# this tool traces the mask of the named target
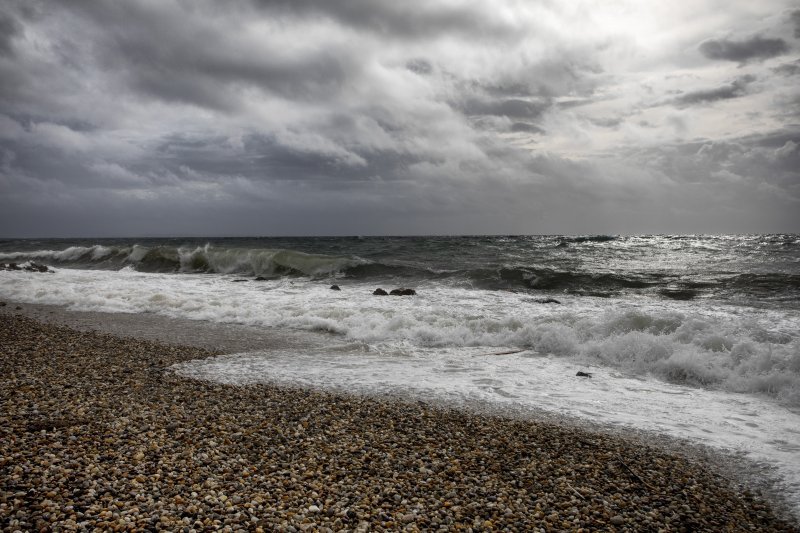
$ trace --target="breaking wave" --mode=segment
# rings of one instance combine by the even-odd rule
[[[362,264],[359,258],[331,256],[281,249],[263,249],[215,248],[209,245],[198,247],[142,246],[110,247],[96,245],[88,247],[73,246],[61,251],[47,250],[0,253],[0,261],[11,262],[39,261],[65,267],[99,269],[119,269],[132,266],[136,271],[156,273],[187,272],[199,272],[270,277],[289,276],[304,276],[315,277],[328,276]]]
[[[92,264],[101,264],[112,259],[123,259],[129,255],[130,248],[107,247],[100,245],[95,245],[90,247],[72,246],[60,251],[44,250],[21,252],[10,252],[0,253],[0,261],[8,262],[40,261],[62,265],[77,266],[88,266]]]
[[[510,347],[532,351],[538,354],[569,358],[589,364],[615,368],[633,375],[652,375],[669,382],[683,385],[770,396],[785,405],[800,409],[800,336],[776,329],[768,329],[755,321],[737,319],[730,321],[675,312],[636,309],[606,312],[596,316],[566,312],[541,318],[536,316],[519,317],[508,315],[504,317],[458,316],[456,312],[442,310],[419,317],[407,315],[380,318],[347,313],[332,319],[313,312],[284,320],[281,325],[338,333],[350,339],[371,343],[400,342],[426,348],[483,347]]]

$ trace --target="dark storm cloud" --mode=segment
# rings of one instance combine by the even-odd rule
[[[0,10],[0,56],[9,56],[13,54],[13,42],[16,36],[22,32],[22,25],[11,15]]]
[[[472,98],[460,105],[462,111],[468,116],[479,115],[490,115],[507,117],[513,119],[537,119],[550,107],[549,103],[519,99],[514,98],[494,100],[486,99]]]
[[[723,39],[705,41],[698,47],[701,53],[710,59],[731,61],[744,63],[754,59],[763,60],[785,54],[789,51],[789,45],[781,38],[766,38],[759,36],[755,36],[749,39],[740,41]]]
[[[800,60],[792,62],[783,64],[773,68],[772,71],[778,74],[786,76],[795,76],[800,74]]]
[[[349,61],[353,57],[333,49],[311,49],[295,55],[276,45],[232,38],[228,32],[236,32],[235,21],[221,21],[218,27],[186,23],[186,13],[173,9],[160,10],[134,2],[115,3],[103,2],[87,2],[82,4],[85,14],[104,30],[95,37],[95,52],[104,68],[119,72],[131,87],[167,101],[185,102],[221,110],[234,110],[237,106],[236,91],[241,88],[254,87],[292,99],[309,99],[336,92],[357,66]]]
[[[385,36],[407,39],[417,39],[425,37],[440,37],[449,34],[454,34],[471,39],[491,37],[504,40],[520,38],[526,29],[517,26],[494,10],[480,10],[475,5],[454,3],[444,4],[422,0],[411,0],[404,2],[376,2],[372,0],[328,0],[321,2],[313,0],[254,0],[254,4],[270,13],[287,14],[299,17],[318,16],[331,18],[341,24],[360,30],[376,33]]]
[[[686,107],[696,105],[712,103],[716,101],[733,99],[742,97],[746,95],[748,86],[757,79],[751,75],[745,75],[736,79],[731,83],[727,85],[713,89],[694,91],[682,95],[673,100],[674,104],[679,107]]]
[[[541,134],[545,133],[545,130],[533,124],[522,122],[516,122],[511,125],[510,130],[511,132],[520,133],[520,132],[527,133],[532,133]]]
[[[793,32],[794,37],[800,39],[800,10],[796,10],[790,14],[790,18],[794,26],[794,34]]]
[[[534,91],[529,83],[518,81],[510,81],[503,83],[492,83],[474,84],[488,95],[493,97],[506,98],[523,98],[541,96]]]
[[[800,129],[794,128],[763,135],[753,135],[727,140],[702,140],[637,150],[633,158],[645,165],[671,175],[676,179],[689,183],[727,183],[738,186],[748,185],[753,186],[768,185],[777,189],[789,199],[800,202]]]
[[[411,60],[406,63],[406,67],[411,71],[421,75],[425,75],[429,74],[433,71],[433,67],[430,62],[423,58],[416,58]]]
[[[797,134],[717,142],[714,131],[739,131],[749,126],[718,119],[759,114],[765,131],[787,122],[797,94],[788,79],[795,57],[773,71],[754,60],[766,57],[770,39],[714,42],[740,65],[689,65],[680,80],[666,79],[682,51],[700,41],[697,31],[662,46],[664,57],[644,66],[635,44],[647,34],[617,37],[618,32],[594,26],[594,18],[550,2],[434,1],[294,0],[218,2],[76,0],[69,2],[7,0],[0,12],[0,233],[52,235],[56,231],[78,234],[182,233],[201,234],[349,233],[622,232],[636,224],[637,231],[666,231],[651,220],[676,221],[674,206],[697,211],[697,224],[757,196],[775,221],[789,219],[796,197]],[[674,137],[710,137],[708,142],[687,146]],[[723,182],[732,190],[716,208],[717,188]],[[711,112],[709,131],[696,131]],[[699,190],[687,201],[687,184]]]

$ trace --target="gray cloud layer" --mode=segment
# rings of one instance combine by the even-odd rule
[[[792,21],[794,25],[794,34],[793,32],[794,37],[800,39],[800,9],[792,12],[790,16]]]
[[[684,107],[699,104],[704,104],[717,101],[743,97],[747,94],[747,87],[757,79],[751,75],[746,75],[738,78],[729,84],[714,89],[693,91],[682,95],[675,99],[675,104],[679,107]]]
[[[576,11],[548,2],[454,4],[416,0],[402,4],[362,0],[197,2],[93,1],[58,2],[8,1],[0,10],[0,235],[274,234],[699,232],[800,230],[798,91],[794,83],[796,14],[779,1],[764,8],[765,27],[751,27],[750,18],[727,20],[718,28],[714,7],[698,4],[693,11],[667,13],[674,23],[706,16],[710,27],[683,34],[658,34],[662,20],[631,3],[632,18],[623,24],[598,7]],[[718,37],[728,27],[751,37]]]
[[[701,44],[699,48],[704,55],[711,59],[745,62],[754,59],[767,59],[787,53],[790,48],[784,40],[779,38],[765,38],[757,36],[742,41],[722,40],[710,40]]]

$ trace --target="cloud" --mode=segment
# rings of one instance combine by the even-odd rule
[[[791,22],[794,24],[794,34],[793,32],[794,37],[800,39],[800,10],[794,10],[790,15]]]
[[[524,122],[515,122],[511,125],[510,130],[511,132],[520,133],[520,132],[527,133],[535,133],[540,134],[545,133],[545,130],[533,124],[528,123]]]
[[[521,38],[526,30],[511,17],[505,16],[500,10],[492,9],[489,3],[447,3],[412,0],[399,4],[388,2],[374,2],[370,0],[331,0],[322,2],[311,0],[255,0],[254,5],[270,14],[287,15],[299,18],[318,17],[328,18],[348,27],[389,37],[413,40],[428,37],[440,38],[449,34],[467,38],[487,38],[510,40]]]
[[[540,118],[545,111],[550,107],[550,103],[513,98],[511,99],[489,99],[471,98],[461,104],[460,108],[467,116],[482,115],[489,115],[505,117],[516,119],[535,119]]]
[[[700,52],[709,59],[731,61],[745,63],[751,60],[764,60],[788,53],[790,48],[784,39],[777,38],[766,38],[759,36],[754,36],[749,39],[738,41],[724,39],[704,41],[699,47]]]
[[[14,53],[13,46],[13,41],[16,36],[22,32],[22,26],[14,17],[7,13],[0,11],[0,56],[10,56]]]
[[[716,101],[733,99],[742,97],[746,95],[748,86],[757,79],[751,75],[746,75],[735,79],[732,83],[713,89],[693,91],[682,95],[674,99],[673,102],[677,107],[686,107],[695,105],[712,103]]]
[[[222,7],[216,2],[77,0],[73,2],[8,1],[0,11],[0,57],[0,228],[7,234],[68,232],[233,234],[322,233],[456,233],[607,232],[709,230],[704,222],[724,225],[733,206],[769,210],[772,230],[791,219],[797,135],[790,127],[798,93],[791,78],[796,56],[778,66],[762,63],[770,38],[713,41],[737,63],[698,61],[684,53],[707,35],[779,35],[791,39],[784,14],[778,34],[766,7],[728,9],[722,18],[714,5],[702,1],[655,12],[624,0],[620,12],[595,2],[570,6],[547,1],[479,0],[464,2],[412,0],[401,5],[363,0],[239,0]],[[740,131],[752,131],[760,140],[730,138]],[[718,195],[719,183],[734,184],[736,191]],[[763,195],[758,185],[782,192],[782,197]],[[761,15],[758,28],[742,12]],[[704,139],[698,146],[685,139]]]
[[[795,76],[800,74],[800,59],[792,62],[782,64],[772,69],[773,72],[786,76]]]
[[[406,63],[406,67],[411,71],[416,73],[420,75],[424,75],[431,74],[433,70],[433,66],[430,62],[423,58],[413,58]]]

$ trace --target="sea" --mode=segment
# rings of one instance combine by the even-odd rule
[[[266,331],[289,332],[310,338],[309,344],[264,346],[249,352],[184,363],[174,369],[183,375],[231,384],[276,383],[390,396],[465,407],[482,406],[519,415],[545,413],[607,427],[659,435],[744,458],[773,482],[797,518],[800,514],[800,234],[763,235],[653,235],[220,238],[0,240],[0,263],[47,264],[54,273],[0,270],[0,298],[15,302],[60,305],[78,311],[151,314],[222,324],[240,324]],[[373,295],[376,289],[414,289],[415,295]]]

